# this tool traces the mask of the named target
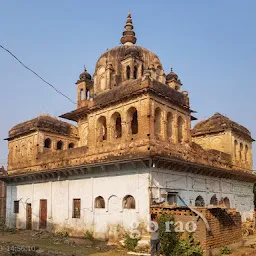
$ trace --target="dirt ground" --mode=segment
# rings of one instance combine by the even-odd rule
[[[0,233],[0,256],[17,255],[17,256],[38,255],[46,255],[53,256],[57,255],[78,256],[83,256],[87,255],[94,256],[118,256],[127,255],[127,252],[123,248],[113,245],[109,245],[105,242],[96,240],[81,239],[75,238],[70,238],[59,235],[59,236],[52,235],[51,233],[45,232],[19,231],[15,233],[5,232]]]
[[[16,233],[4,232],[0,232],[0,256],[37,256],[88,256],[120,256],[127,255],[127,251],[122,246],[110,245],[105,242],[97,240],[92,240],[80,238],[72,238],[59,235],[54,235],[47,232],[25,231],[17,231]],[[231,254],[228,255],[233,256],[256,256],[256,235],[250,236],[244,239],[244,246]]]

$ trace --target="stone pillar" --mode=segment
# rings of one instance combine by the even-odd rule
[[[131,60],[130,65],[130,79],[134,79],[134,60]]]
[[[107,64],[106,73],[106,89],[110,89],[111,87],[111,75],[113,71],[113,68],[111,63],[109,63]]]
[[[173,115],[173,133],[172,131],[173,136],[173,140],[174,144],[177,144],[178,142],[178,127],[177,120],[178,116],[176,111]]]
[[[162,136],[163,140],[167,141],[167,136],[168,138],[167,133],[167,112],[165,107],[162,112]]]

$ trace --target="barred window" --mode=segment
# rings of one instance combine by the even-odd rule
[[[73,218],[80,218],[81,214],[81,199],[73,199]]]
[[[19,201],[14,201],[14,213],[18,214],[19,212]]]

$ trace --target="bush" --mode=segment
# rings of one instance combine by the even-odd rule
[[[203,256],[202,248],[201,247],[199,241],[194,240],[192,233],[188,233],[186,239],[181,239],[180,237],[181,233],[177,232],[175,232],[174,219],[172,215],[171,214],[163,213],[163,214],[159,216],[158,220],[159,228],[159,235],[161,244],[161,248],[164,255],[167,256]],[[166,222],[170,222],[169,229],[170,232],[166,232]]]
[[[231,254],[232,253],[231,249],[230,249],[227,247],[223,247],[220,251],[220,252],[222,255],[225,254]]]
[[[55,235],[56,237],[65,238],[69,237],[69,233],[66,231],[58,231],[60,232],[56,232]]]
[[[8,228],[5,223],[2,217],[0,217],[0,232],[5,232],[16,233],[16,229],[12,228]]]
[[[124,245],[126,249],[130,250],[134,250],[138,244],[139,239],[137,238],[132,238],[127,232],[124,237]]]
[[[159,232],[159,236],[161,244],[161,248],[165,256],[171,256],[175,248],[179,241],[179,233],[175,232],[174,227],[174,220],[173,216],[164,212],[163,214],[158,217]],[[170,224],[169,229],[170,232],[166,232],[166,222],[170,222],[173,223],[173,224]]]
[[[194,240],[193,235],[190,233],[188,233],[186,239],[180,239],[178,243],[177,243],[173,253],[173,256],[178,256],[182,255],[187,256],[203,256],[203,252],[199,241]]]
[[[85,238],[91,241],[93,241],[94,240],[93,233],[87,230],[84,235]]]

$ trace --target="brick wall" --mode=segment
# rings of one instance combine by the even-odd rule
[[[210,228],[210,232],[208,231],[204,222],[201,218],[197,219],[197,215],[188,208],[186,207],[172,208],[152,207],[150,212],[160,214],[163,212],[171,213],[174,217],[176,221],[180,221],[184,224],[190,221],[195,221],[197,225],[196,233],[195,231],[194,236],[197,240],[199,240],[204,251],[206,255],[215,255],[216,252],[219,252],[219,249],[225,246],[235,244],[240,245],[242,240],[241,219],[240,213],[233,209],[227,210],[229,209],[215,208],[209,209],[201,207],[195,208],[198,212],[202,213],[208,222]]]

